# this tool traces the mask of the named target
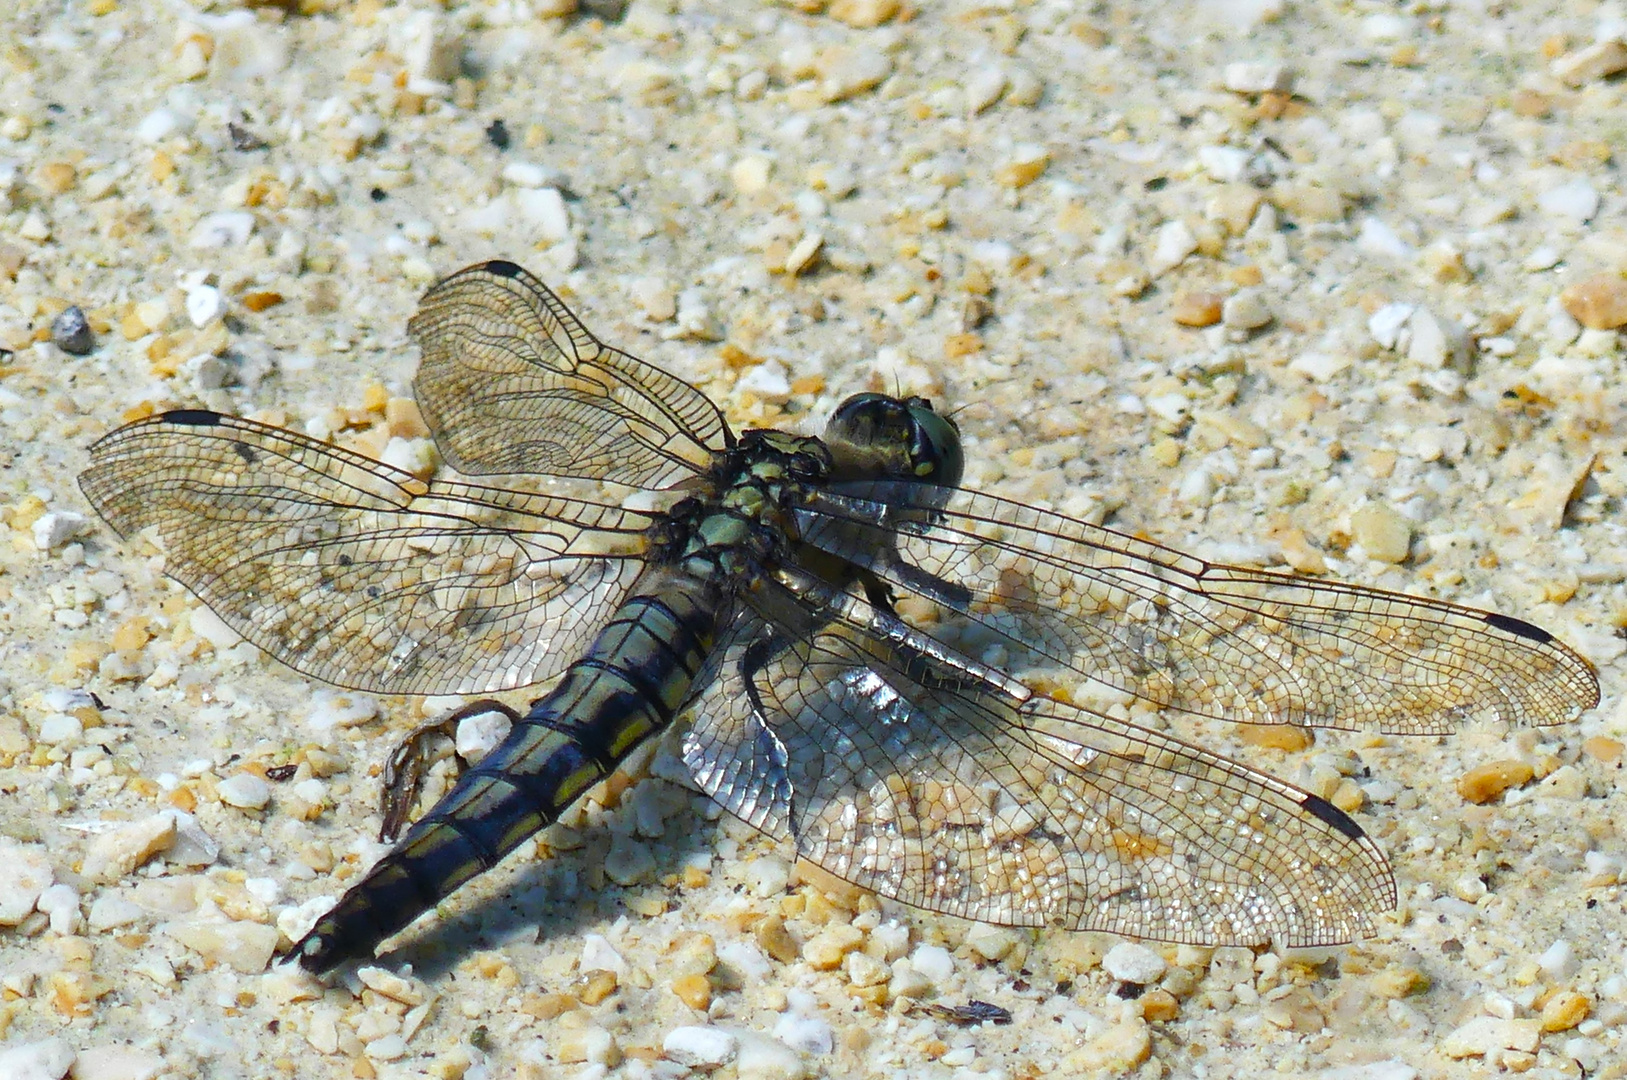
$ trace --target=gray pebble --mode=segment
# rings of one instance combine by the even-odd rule
[[[57,347],[70,354],[80,356],[89,354],[95,348],[95,337],[84,311],[79,306],[70,306],[58,314],[52,323],[52,340]]]

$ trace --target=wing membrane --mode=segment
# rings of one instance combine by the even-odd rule
[[[656,367],[597,341],[548,287],[512,263],[492,260],[457,273],[430,288],[408,328],[423,350],[414,386],[418,403],[446,461],[468,475],[528,473],[608,480],[635,487],[660,487],[701,467],[732,439],[718,409],[695,388]]]
[[[644,514],[582,500],[454,483],[427,482],[367,457],[281,429],[215,413],[195,411],[163,414],[119,429],[96,443],[80,486],[93,507],[124,537],[154,526],[166,550],[166,569],[244,637],[300,672],[336,685],[382,693],[486,693],[552,678],[572,660],[614,608],[642,566]]]
[[[1038,696],[1020,703],[931,658],[890,656],[878,640],[839,626],[785,638],[785,619],[742,613],[718,659],[717,678],[696,704],[697,719],[685,742],[685,758],[700,785],[723,806],[771,834],[794,839],[799,854],[846,880],[911,905],[989,923],[1094,930],[1192,944],[1328,945],[1370,935],[1376,914],[1395,906],[1393,879],[1382,853],[1345,814],[1312,795],[1179,740]]]
[[[1066,667],[1123,692],[1190,713],[1262,724],[1286,723],[1409,734],[1450,732],[1467,716],[1488,713],[1518,724],[1556,724],[1598,703],[1598,682],[1587,661],[1542,630],[1521,621],[1439,601],[1208,562],[1129,536],[992,496],[905,482],[839,484],[832,494],[813,493],[801,515],[804,540],[866,568],[899,590],[924,596],[947,608],[951,617],[929,629],[975,657],[998,645],[1008,666]]]

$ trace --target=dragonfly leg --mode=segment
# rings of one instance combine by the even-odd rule
[[[502,712],[515,724],[522,718],[515,710],[494,699],[481,699],[465,706],[440,719],[420,726],[399,743],[385,764],[382,779],[380,840],[387,842],[394,841],[407,824],[425,775],[435,759],[433,745],[437,737],[455,741],[458,726],[463,719],[489,712]],[[453,748],[459,775],[467,768],[469,763]]]

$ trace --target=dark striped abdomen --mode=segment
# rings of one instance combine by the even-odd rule
[[[303,967],[321,973],[349,958],[371,958],[376,946],[472,878],[493,866],[521,842],[554,820],[590,787],[608,775],[640,742],[669,723],[685,701],[715,634],[717,611],[700,582],[676,573],[650,575],[623,604],[586,653],[485,758],[463,775],[453,787],[294,948]]]

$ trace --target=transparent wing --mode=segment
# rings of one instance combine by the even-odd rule
[[[716,658],[715,680],[697,700],[683,752],[696,782],[727,809],[771,834],[794,839],[799,854],[846,880],[914,906],[985,922],[1095,930],[1183,943],[1304,946],[1336,944],[1372,934],[1376,915],[1395,906],[1394,882],[1382,853],[1349,817],[1320,798],[1179,740],[1042,697],[1019,701],[938,660],[900,655],[870,635],[837,626],[801,635],[779,617],[742,612]]]
[[[121,427],[96,443],[79,484],[90,503],[124,537],[154,526],[166,553],[166,569],[244,637],[298,671],[336,685],[382,693],[484,693],[536,683],[562,671],[612,611],[642,567],[644,515],[576,499],[450,483],[427,482],[367,457],[284,430],[211,412],[182,410]]]
[[[416,399],[446,461],[467,475],[526,473],[608,480],[636,487],[659,487],[704,467],[713,453],[733,441],[720,412],[701,392],[662,370],[599,342],[546,286],[513,263],[495,259],[460,271],[430,288],[408,328],[423,352],[414,386]]]
[[[973,657],[991,655],[1015,673],[1061,666],[1161,706],[1250,723],[1283,723],[1401,733],[1446,733],[1470,716],[1487,713],[1518,724],[1555,724],[1599,702],[1598,682],[1589,662],[1539,628],[1506,616],[1385,591],[1206,562],[1161,546],[1026,505],[981,494],[899,482],[845,484],[810,497],[800,515],[804,541],[873,572],[901,593],[915,593],[943,606],[942,620],[926,629]]]

